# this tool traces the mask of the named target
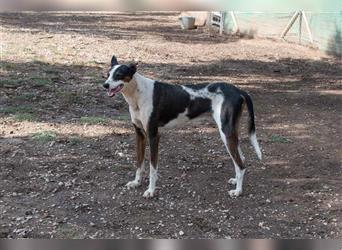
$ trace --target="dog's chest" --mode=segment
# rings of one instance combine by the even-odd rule
[[[138,127],[145,130],[146,132],[149,119],[153,110],[152,100],[147,98],[137,98],[135,103],[130,103],[129,108],[129,110],[132,122]]]

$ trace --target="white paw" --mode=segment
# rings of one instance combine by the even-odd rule
[[[238,197],[240,194],[241,196],[242,190],[238,190],[234,189],[236,190],[231,190],[229,191],[229,195],[232,197]]]
[[[137,181],[133,180],[135,181],[129,181],[126,185],[126,186],[128,189],[132,189],[137,187],[141,185],[141,183]]]
[[[235,185],[237,182],[236,178],[230,178],[228,182],[230,184]]]
[[[149,189],[145,191],[143,195],[143,197],[148,198],[152,198],[154,195],[154,190],[151,190]]]

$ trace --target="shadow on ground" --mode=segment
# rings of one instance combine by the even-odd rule
[[[135,39],[140,39],[147,35],[159,37],[168,41],[190,44],[194,44],[199,43],[203,44],[210,43],[224,43],[237,41],[239,37],[230,36],[226,35],[222,36],[211,36],[202,29],[194,30],[182,30],[179,24],[178,17],[179,13],[172,12],[168,13],[162,13],[162,17],[157,13],[153,13],[146,14],[142,13],[132,14],[128,13],[114,14],[105,14],[101,13],[83,14],[61,13],[49,13],[44,12],[40,13],[0,13],[2,25],[15,29],[11,32],[21,32],[37,33],[42,32],[56,34],[71,34],[104,37],[114,40]]]
[[[192,65],[182,65],[169,63],[159,64],[148,64],[142,62],[139,66],[141,72],[154,72],[151,77],[163,81],[183,84],[201,82],[236,81],[232,83],[246,89],[258,98],[269,92],[281,102],[283,101],[284,109],[292,108],[291,105],[299,105],[308,112],[315,110],[317,106],[324,104],[323,110],[327,108],[336,107],[340,93],[339,75],[341,71],[341,66],[330,62],[293,59],[289,58],[270,62],[254,60],[223,60],[207,62],[199,62]],[[2,107],[0,111],[2,115],[20,112],[20,106],[25,106],[22,111],[30,109],[31,113],[35,112],[44,120],[50,120],[59,115],[73,118],[88,115],[92,116],[119,115],[119,111],[127,111],[127,106],[120,95],[113,99],[107,98],[102,86],[107,65],[96,63],[89,65],[74,65],[52,64],[37,61],[20,63],[1,61],[0,65],[3,70],[3,76],[0,86],[2,96],[0,100]],[[256,76],[261,80],[255,80]],[[332,91],[325,93],[327,89]]]

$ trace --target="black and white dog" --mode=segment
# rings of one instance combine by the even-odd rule
[[[230,196],[239,196],[242,192],[243,178],[245,173],[244,158],[239,145],[238,132],[239,119],[245,103],[249,113],[249,126],[248,130],[251,142],[259,159],[261,159],[261,153],[256,136],[255,127],[253,105],[251,98],[247,93],[230,84],[224,83],[217,83],[189,85],[177,85],[164,83],[149,79],[136,72],[137,68],[136,64],[120,65],[114,55],[111,61],[111,67],[108,73],[108,78],[103,85],[107,90],[110,97],[114,97],[116,93],[121,92],[129,105],[129,110],[136,134],[137,152],[137,167],[135,179],[127,183],[127,188],[134,188],[140,185],[142,180],[142,175],[145,170],[144,165],[146,138],[148,138],[150,146],[150,165],[149,184],[148,188],[144,193],[143,197],[154,197],[157,177],[158,147],[160,136],[158,130],[161,127],[170,127],[178,123],[187,121],[195,118],[210,111],[217,125],[222,139],[234,163],[236,176],[228,181],[231,184],[236,185],[236,189],[229,191]]]

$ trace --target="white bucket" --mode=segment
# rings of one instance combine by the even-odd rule
[[[190,16],[181,16],[183,17],[179,17],[180,22],[182,30],[183,29],[194,29],[196,28],[195,23],[195,18]]]

